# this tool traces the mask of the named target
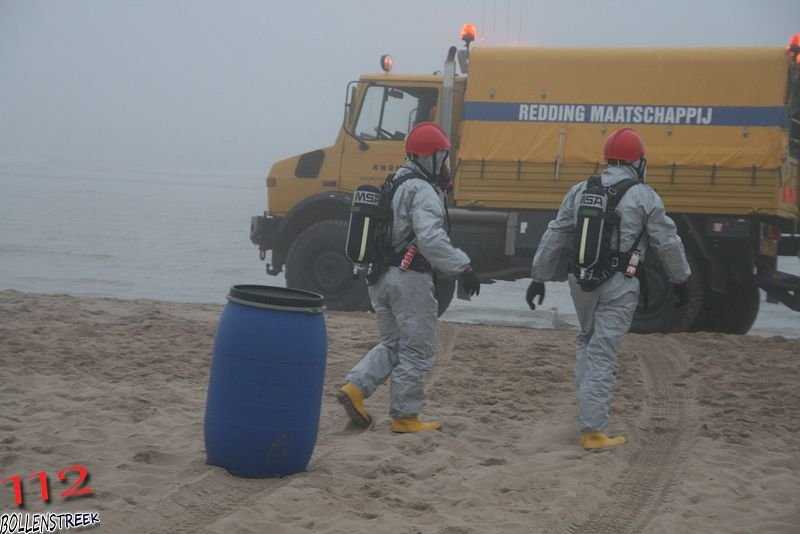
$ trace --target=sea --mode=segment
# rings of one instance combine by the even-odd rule
[[[119,169],[100,166],[66,166],[60,170],[56,164],[0,169],[0,287],[40,293],[64,293],[78,296],[153,299],[178,302],[224,303],[230,285],[246,283],[267,283],[264,264],[259,260],[257,248],[249,242],[250,216],[260,214],[265,210],[266,196],[263,177],[258,175],[164,172]]]
[[[267,208],[264,174],[196,172],[134,169],[101,164],[50,161],[43,163],[0,163],[0,289],[12,289],[26,292],[126,299],[150,299],[173,302],[224,304],[230,287],[239,284],[286,285],[283,276],[268,276],[256,247],[249,242],[250,217],[261,213]],[[548,283],[545,301],[536,311],[529,310],[523,299],[529,279],[483,285],[480,294],[469,301],[455,300],[442,319],[455,322],[535,328],[576,329],[577,322],[566,284]],[[749,335],[800,337],[800,314],[782,305],[767,303],[762,291],[761,311]],[[800,258],[781,257],[778,268],[800,276]]]

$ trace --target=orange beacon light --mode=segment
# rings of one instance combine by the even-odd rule
[[[467,47],[475,40],[476,36],[476,28],[473,24],[467,23],[462,26],[461,33],[461,38],[465,43]]]

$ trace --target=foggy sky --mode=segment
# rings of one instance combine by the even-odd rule
[[[448,46],[459,45],[459,29],[465,21],[478,25],[479,46],[498,44],[561,46],[785,46],[791,34],[800,32],[800,0],[560,0],[538,1],[504,0],[305,1],[205,0],[0,0],[0,162],[63,160],[106,163],[135,168],[257,173],[263,176],[273,161],[332,143],[341,123],[346,84],[364,72],[377,72],[380,54],[392,53],[398,73],[430,73],[441,68]]]

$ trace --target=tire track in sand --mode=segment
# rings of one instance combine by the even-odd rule
[[[155,509],[144,516],[139,524],[135,525],[135,530],[126,530],[133,525],[120,526],[122,531],[143,534],[181,533],[192,534],[203,532],[217,521],[240,509],[246,509],[252,505],[268,491],[289,483],[289,479],[251,479],[232,476],[220,468],[213,468],[193,480],[177,485],[173,491],[158,503]]]
[[[639,355],[646,390],[648,394],[647,406],[639,425],[644,432],[642,436],[643,446],[626,454],[627,466],[609,492],[612,502],[591,514],[585,522],[570,525],[568,531],[572,533],[636,533],[648,531],[648,526],[669,504],[684,461],[697,436],[696,407],[694,396],[681,377],[688,367],[688,355],[682,350],[679,339],[664,337],[657,350]]]

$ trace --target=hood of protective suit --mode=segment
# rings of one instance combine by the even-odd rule
[[[602,175],[602,184],[605,186],[609,186],[617,183],[623,180],[631,178],[639,180],[636,170],[629,165],[622,165],[608,165],[605,171]]]

